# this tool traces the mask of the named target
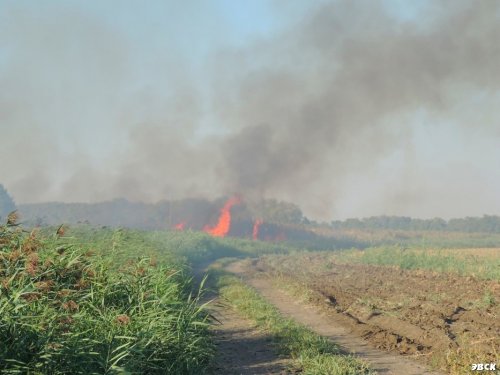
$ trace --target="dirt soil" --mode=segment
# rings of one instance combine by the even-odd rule
[[[329,315],[334,316],[350,331],[366,339],[376,347],[420,358],[429,362],[438,354],[454,348],[469,349],[473,347],[476,352],[481,354],[482,358],[477,358],[478,362],[497,361],[500,350],[500,286],[499,282],[426,271],[404,270],[392,267],[365,265],[325,263],[321,255],[312,254],[295,258],[291,264],[285,259],[264,258],[253,262],[253,270],[268,275],[279,275],[283,280],[298,281],[307,289],[312,289],[311,301]]]
[[[228,304],[213,291],[206,294],[199,303],[209,302],[210,313],[214,316],[217,322],[211,327],[217,349],[216,360],[211,372],[218,375],[265,375],[274,374],[287,375],[296,373],[293,369],[291,359],[280,356],[272,342],[272,338],[265,332],[255,326],[252,321],[241,316]],[[193,269],[196,284],[200,283],[210,263],[208,262]]]
[[[240,261],[229,265],[226,269],[231,272],[242,277],[246,282],[257,290],[261,295],[278,308],[281,313],[308,327],[317,333],[332,340],[347,354],[352,354],[364,361],[378,374],[391,375],[440,375],[440,371],[432,371],[424,365],[391,353],[375,348],[353,332],[333,315],[327,314],[316,306],[304,303],[300,301],[274,286],[271,278],[261,272],[256,272],[256,262]]]
[[[290,360],[279,356],[272,344],[271,338],[262,331],[256,328],[254,324],[247,319],[243,318],[228,306],[219,300],[215,300],[212,306],[211,311],[220,322],[220,324],[215,326],[213,330],[218,353],[215,366],[213,370],[215,374],[230,374],[239,375],[254,374],[258,375],[271,374],[295,374],[289,370],[291,362]]]

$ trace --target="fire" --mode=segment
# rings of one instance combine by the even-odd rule
[[[174,229],[178,231],[183,231],[185,228],[186,223],[187,222],[183,221],[179,223],[174,226]]]
[[[259,229],[262,224],[263,224],[263,220],[261,219],[256,219],[254,223],[253,228],[252,236],[253,240],[258,240],[259,238]]]
[[[230,229],[231,221],[231,213],[230,211],[233,206],[240,203],[240,199],[237,197],[232,197],[226,202],[220,212],[220,215],[216,226],[212,227],[208,226],[208,225],[203,228],[203,231],[212,235],[216,237],[225,237],[228,233]]]

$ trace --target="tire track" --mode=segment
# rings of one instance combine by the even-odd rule
[[[441,375],[442,373],[430,370],[423,365],[406,358],[379,350],[370,346],[367,342],[351,333],[332,317],[321,313],[315,308],[298,302],[284,292],[273,287],[269,279],[249,276],[242,261],[238,261],[227,266],[226,270],[243,278],[246,283],[253,287],[269,302],[276,306],[281,313],[308,327],[317,333],[330,339],[337,344],[347,353],[351,353],[368,363],[373,370],[385,375]]]

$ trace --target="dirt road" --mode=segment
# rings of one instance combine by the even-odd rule
[[[220,322],[213,330],[217,347],[218,354],[214,371],[217,374],[233,374],[237,375],[244,374],[254,374],[258,375],[271,374],[294,374],[286,370],[290,363],[287,359],[278,356],[272,345],[271,338],[253,325],[251,321],[243,318],[228,306],[223,304],[220,300],[215,300],[212,306],[212,312]]]
[[[298,322],[307,326],[319,334],[329,338],[343,348],[346,352],[354,354],[366,362],[376,371],[380,374],[392,374],[397,375],[404,374],[408,375],[441,374],[438,372],[431,371],[423,365],[405,358],[369,346],[364,340],[357,336],[350,333],[348,329],[342,327],[341,322],[335,320],[333,317],[323,314],[314,307],[305,305],[294,300],[294,298],[275,288],[267,278],[261,278],[255,277],[248,273],[244,266],[244,263],[240,261],[231,264],[225,269],[243,278],[247,283],[255,288],[265,298],[279,309],[282,314],[291,318]]]
[[[209,292],[203,297],[202,304],[210,300],[209,309],[218,322],[212,328],[217,349],[215,366],[211,369],[214,374],[221,375],[246,375],[295,374],[291,369],[291,360],[278,355],[269,336],[264,332],[256,327],[251,320],[244,318],[235,311],[214,292]],[[193,273],[199,285],[210,263],[205,263],[194,268]]]

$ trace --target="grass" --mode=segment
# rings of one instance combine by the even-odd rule
[[[483,279],[500,280],[500,249],[489,249],[486,251],[479,249],[414,250],[397,247],[379,247],[377,248],[370,248],[362,251],[356,250],[344,251],[334,255],[334,258],[340,261],[348,263],[359,263],[381,265],[388,265],[397,266],[403,269],[425,269],[439,272],[454,273],[464,276],[472,276]]]
[[[405,246],[413,249],[440,248],[492,248],[500,246],[500,233],[483,233],[436,231],[419,231],[372,229],[323,229],[315,232],[337,239],[342,239],[341,243],[346,244],[342,248],[354,247],[361,248],[385,246]]]
[[[487,290],[483,295],[482,299],[481,303],[482,302],[484,308],[489,308],[495,306],[497,303],[496,299],[494,297],[491,292],[492,291]]]
[[[392,246],[367,248],[363,250],[355,249],[317,252],[318,258],[314,253],[306,251],[277,256],[263,256],[266,262],[282,272],[286,272],[304,276],[312,270],[319,274],[331,271],[335,264],[362,264],[388,266],[393,266],[409,270],[427,270],[439,272],[456,274],[462,276],[471,276],[479,279],[492,280],[500,280],[500,248],[480,249],[429,249],[423,250]],[[307,270],[296,263],[300,259],[308,264]]]
[[[466,332],[457,338],[460,344],[458,348],[451,348],[446,351],[445,355],[442,353],[436,353],[431,359],[435,367],[443,367],[447,368],[449,373],[455,375],[464,375],[471,374],[471,365],[474,363],[495,363],[499,362],[495,359],[499,358],[498,347],[492,347],[492,353],[488,356],[485,355],[484,350],[480,345],[495,339],[495,336],[488,338],[474,341],[469,338]],[[493,372],[497,374],[499,372]]]
[[[27,233],[15,224],[0,226],[0,343],[0,374],[162,374],[166,373],[185,374],[202,374],[212,360],[215,350],[208,330],[211,319],[204,306],[198,303],[199,294],[191,294],[191,282],[184,263],[171,254],[163,254],[162,263],[143,255],[154,251],[154,245],[136,232],[116,231],[100,231],[80,233],[81,237],[65,237],[61,228],[56,234]]]
[[[292,358],[295,366],[304,375],[337,375],[372,374],[367,366],[363,363],[351,356],[342,354],[336,345],[325,338],[320,336],[303,326],[296,323],[292,320],[283,317],[275,307],[267,302],[253,289],[247,286],[236,277],[220,271],[212,271],[216,278],[220,295],[232,305],[238,312],[254,321],[258,327],[270,333],[280,352],[284,355]]]
[[[119,229],[115,230],[98,228],[90,226],[74,226],[67,233],[73,235],[79,242],[85,241],[94,246],[99,244],[118,249],[121,257],[126,258],[135,257],[140,250],[141,255],[146,255],[155,257],[162,261],[168,262],[181,260],[186,265],[194,265],[198,263],[204,263],[224,257],[240,257],[257,256],[265,254],[285,254],[299,249],[280,243],[273,243],[236,238],[215,238],[204,232],[186,231],[153,231],[147,232],[139,230]]]

